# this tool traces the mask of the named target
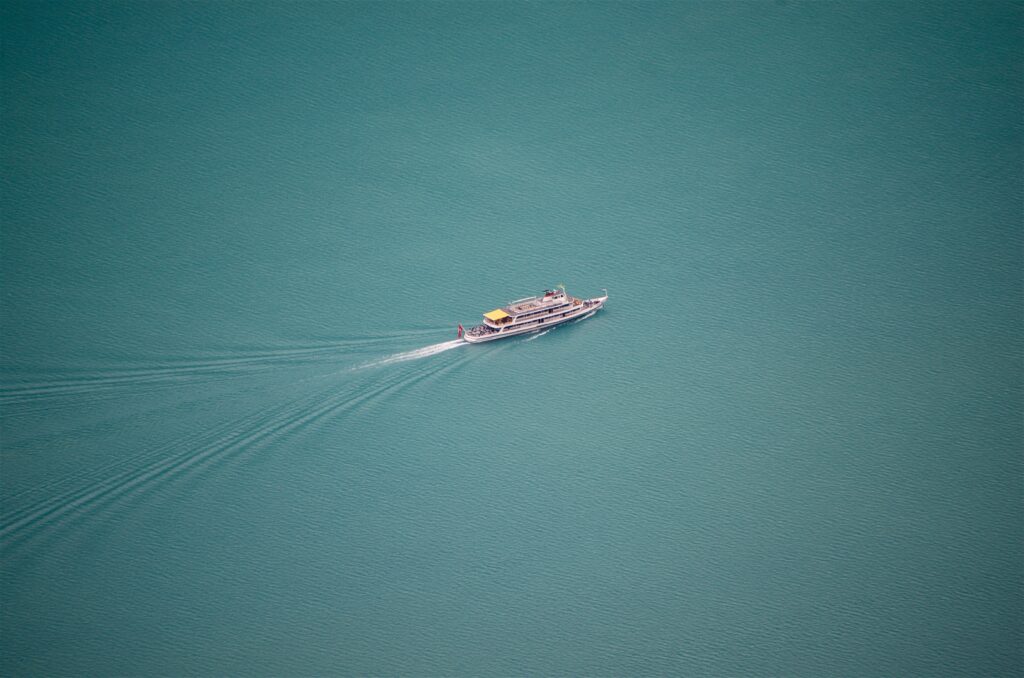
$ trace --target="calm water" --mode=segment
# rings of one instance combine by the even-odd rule
[[[2,204],[0,674],[197,674],[1010,675],[1024,667],[1024,290],[1024,67],[1024,5],[992,3],[355,3],[6,3],[2,6]],[[589,321],[487,346],[445,344],[483,311],[562,281],[576,295],[611,294],[607,309]]]

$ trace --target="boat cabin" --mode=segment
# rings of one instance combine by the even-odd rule
[[[568,306],[573,299],[567,296],[564,290],[545,290],[542,296],[528,297],[511,302],[506,307],[495,309],[484,314],[484,325],[497,329],[523,321],[527,318],[538,319],[552,313],[557,309],[563,306]]]
[[[513,319],[512,316],[503,309],[500,308],[483,314],[485,320],[485,324],[495,327],[499,327],[511,323]]]

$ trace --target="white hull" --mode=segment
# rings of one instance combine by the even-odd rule
[[[464,335],[463,339],[469,343],[479,343],[543,331],[552,327],[573,321],[588,318],[601,309],[608,297],[607,295],[586,300],[579,310],[566,316],[553,318],[540,324],[531,323],[521,327],[512,326],[497,332],[478,336]]]

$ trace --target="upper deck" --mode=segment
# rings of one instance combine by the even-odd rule
[[[511,316],[523,315],[532,311],[539,310],[566,303],[569,299],[564,291],[546,291],[544,295],[529,297],[512,302],[502,309]]]
[[[556,312],[560,308],[581,303],[579,300],[566,294],[563,290],[546,290],[542,295],[528,297],[511,302],[507,305],[483,314],[485,323],[491,327],[498,328],[510,324],[518,324],[532,318],[536,318],[546,314]]]

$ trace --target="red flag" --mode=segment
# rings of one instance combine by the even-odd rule
[[[462,325],[458,323],[458,338],[462,338],[464,330]]]

